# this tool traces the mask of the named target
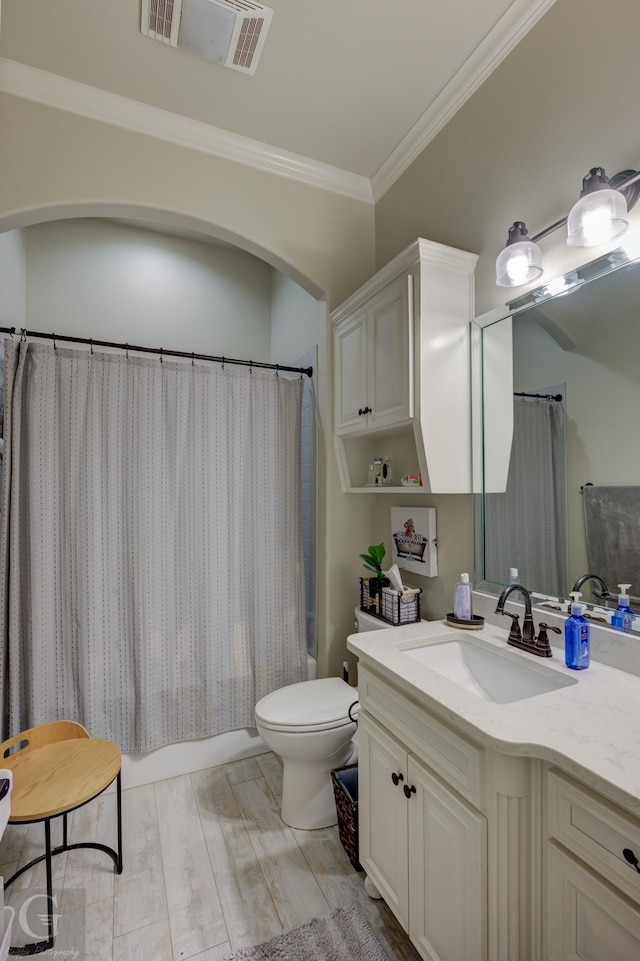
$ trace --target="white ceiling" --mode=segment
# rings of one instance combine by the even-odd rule
[[[269,0],[275,14],[255,76],[248,76],[159,43],[140,34],[140,0],[0,0],[0,89],[65,106],[65,96],[78,112],[91,112],[115,123],[120,108],[125,126],[146,127],[150,117],[169,139],[210,136],[211,151],[243,147],[247,162],[259,163],[261,158],[293,171],[306,169],[307,179],[335,167],[336,184],[346,171],[356,195],[365,182],[373,190],[371,199],[379,197],[555,0]],[[68,81],[63,86],[50,74]]]

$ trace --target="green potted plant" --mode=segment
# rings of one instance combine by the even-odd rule
[[[382,588],[390,586],[390,580],[383,575],[382,564],[386,551],[384,543],[369,546],[367,553],[359,555],[362,560],[364,565],[368,570],[373,572],[373,577],[371,574],[368,579],[369,591],[369,596],[372,598],[380,594]]]

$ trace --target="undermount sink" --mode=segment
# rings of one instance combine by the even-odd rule
[[[472,639],[465,635],[444,635],[439,637],[423,641],[412,647],[402,647],[403,653],[479,697],[495,703],[511,703],[563,688],[577,683],[577,679],[558,673],[535,662],[530,663],[514,653],[493,647],[479,639]]]

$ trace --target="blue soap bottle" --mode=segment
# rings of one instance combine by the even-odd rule
[[[583,615],[584,605],[574,602],[571,606],[571,616],[566,620],[564,629],[565,639],[565,663],[570,669],[581,670],[588,668],[590,663],[590,625]]]
[[[631,633],[634,615],[630,605],[630,599],[627,592],[631,585],[629,584],[618,584],[620,592],[618,599],[618,605],[612,616],[611,621],[612,626],[627,633]]]

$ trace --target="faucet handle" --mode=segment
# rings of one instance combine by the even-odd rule
[[[549,657],[552,656],[552,651],[547,632],[549,630],[561,635],[561,629],[557,627],[549,625],[543,622],[540,622],[539,627],[540,628],[538,636],[536,639],[536,646],[540,655]]]
[[[519,622],[519,615],[503,610],[497,610],[496,613],[500,613],[504,616],[508,616],[512,618],[512,623],[508,638],[509,641],[520,640],[522,639],[522,635]]]

